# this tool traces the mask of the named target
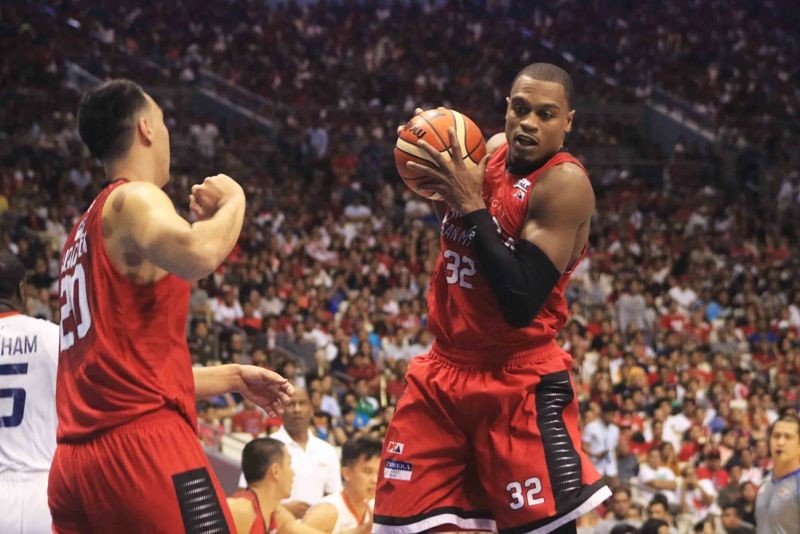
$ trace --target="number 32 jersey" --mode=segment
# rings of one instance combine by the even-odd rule
[[[63,248],[60,275],[60,352],[57,378],[58,442],[81,441],[164,407],[175,409],[195,428],[197,419],[194,402],[194,385],[190,358],[185,333],[190,286],[188,282],[170,274],[153,283],[139,285],[115,268],[105,250],[102,223],[103,206],[111,192],[126,182],[118,180],[103,190],[73,228]]]
[[[480,273],[471,245],[473,237],[471,230],[457,213],[450,208],[444,218],[441,228],[441,253],[432,277],[428,294],[429,328],[436,339],[434,347],[441,352],[480,363],[486,360],[500,358],[540,347],[553,340],[566,321],[568,312],[564,291],[576,262],[561,277],[539,313],[527,327],[514,328],[505,321],[489,283]],[[521,234],[526,220],[529,197],[538,179],[545,170],[564,163],[573,163],[584,169],[579,161],[567,152],[558,152],[541,167],[527,176],[513,175],[506,170],[507,145],[503,145],[491,156],[484,175],[483,198],[498,228],[499,237],[511,250]]]

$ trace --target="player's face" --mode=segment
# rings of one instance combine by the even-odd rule
[[[534,166],[542,163],[554,154],[562,147],[566,133],[570,131],[574,114],[569,108],[563,86],[559,83],[536,80],[524,75],[519,77],[512,87],[507,106],[505,132],[508,145],[508,162],[511,167],[522,168]]]
[[[380,462],[380,458],[376,456],[366,459],[362,455],[355,463],[342,469],[346,487],[355,492],[361,500],[367,501],[374,498],[377,481]]]
[[[294,472],[291,465],[291,457],[285,447],[283,449],[283,456],[280,463],[280,488],[281,498],[285,499],[290,497],[292,491],[294,476]]]
[[[775,425],[772,433],[770,437],[770,448],[773,458],[777,462],[790,462],[800,460],[800,435],[798,432],[798,425],[792,422],[786,421],[778,421]]]
[[[152,140],[154,153],[158,170],[160,175],[159,186],[165,185],[169,182],[170,176],[170,141],[169,132],[164,120],[163,111],[158,104],[147,94],[148,106],[147,117],[148,123],[153,134]]]

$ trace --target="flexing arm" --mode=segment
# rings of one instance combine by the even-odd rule
[[[171,201],[163,191],[153,184],[142,182],[133,182],[119,187],[110,196],[103,209],[104,228],[122,229],[131,247],[140,252],[142,257],[156,266],[188,280],[200,279],[212,273],[227,256],[235,245],[242,227],[245,208],[245,198],[241,187],[227,176],[217,175],[206,180],[194,193],[202,196],[208,218],[191,224],[178,215]]]

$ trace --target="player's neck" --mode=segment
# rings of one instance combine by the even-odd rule
[[[277,491],[277,489],[266,484],[256,484],[249,486],[249,489],[255,493],[258,499],[258,503],[263,516],[268,524],[269,522],[269,518],[276,509],[279,504],[281,499]]]
[[[108,180],[114,181],[120,178],[124,178],[131,182],[149,182],[161,187],[161,180],[151,158],[137,157],[137,153],[132,151],[125,157],[105,165],[106,176]]]
[[[345,486],[343,490],[343,496],[345,503],[357,520],[361,520],[367,511],[368,507],[368,503],[357,496],[353,490]]]
[[[776,463],[774,468],[773,473],[774,478],[779,479],[784,477],[800,469],[800,460],[793,460],[789,462]]]
[[[21,313],[23,307],[19,301],[18,303],[18,299],[0,299],[0,314],[4,313],[15,312]]]

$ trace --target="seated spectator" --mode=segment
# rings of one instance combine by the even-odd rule
[[[725,530],[726,534],[755,534],[756,531],[754,526],[741,519],[739,510],[736,504],[729,504],[722,509],[721,522]]]
[[[647,458],[647,462],[640,466],[638,478],[640,498],[646,502],[651,500],[659,493],[665,496],[669,504],[674,505],[678,504],[676,493],[677,485],[675,473],[671,469],[661,464],[661,454],[659,450],[655,448],[649,451]]]
[[[233,432],[249,432],[254,438],[267,431],[267,417],[264,411],[249,400],[244,399],[243,404],[243,409],[237,413],[232,418],[232,428]]]
[[[616,527],[625,526],[633,528],[633,532],[642,524],[638,521],[629,519],[628,515],[632,504],[630,490],[624,487],[619,487],[614,492],[611,502],[611,507],[604,517],[594,528],[594,534],[611,534]]]

